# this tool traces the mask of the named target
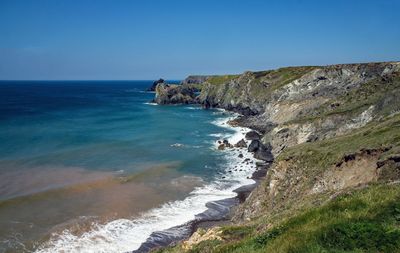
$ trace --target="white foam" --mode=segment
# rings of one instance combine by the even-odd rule
[[[146,102],[142,104],[149,105],[153,105],[151,106],[159,105],[156,103],[150,102]]]
[[[221,138],[222,137],[225,135],[221,133],[215,133],[213,134],[209,134],[208,136]]]
[[[233,127],[228,124],[228,121],[235,119],[239,114],[235,113],[228,113],[231,115],[227,118],[220,118],[211,122],[213,124],[221,127],[230,129],[230,130],[234,131],[234,134],[225,135],[221,134],[220,135],[220,136],[215,135],[215,138],[216,137],[223,137],[223,138],[228,140],[230,144],[235,144],[241,140],[242,139],[244,139],[244,133],[248,132],[249,130],[248,128],[240,127]],[[222,111],[222,112],[227,113],[226,111]],[[222,110],[224,109],[220,109],[218,110]],[[214,135],[210,135],[210,136],[214,136]]]
[[[51,252],[82,252],[86,253],[97,252],[125,252],[134,250],[139,248],[142,243],[155,231],[161,231],[193,220],[197,214],[201,213],[207,210],[206,203],[212,201],[220,200],[237,196],[237,194],[232,191],[243,185],[254,183],[253,179],[248,179],[252,174],[255,169],[255,164],[250,162],[242,163],[245,158],[253,160],[252,156],[243,149],[231,149],[223,151],[227,158],[228,163],[225,167],[225,171],[213,182],[203,186],[195,188],[184,200],[173,201],[151,210],[134,219],[118,219],[105,224],[96,224],[93,229],[79,236],[74,235],[70,231],[66,230],[59,234],[54,234],[48,242],[42,245],[36,252],[44,253]],[[235,132],[228,140],[232,143],[236,143],[235,141],[243,138],[242,128],[232,128]],[[226,122],[230,120],[226,118],[213,122],[222,126],[231,128]],[[238,157],[239,153],[243,154],[243,158]]]
[[[175,143],[170,145],[172,147],[182,147],[185,145],[180,143],[179,143]]]
[[[204,108],[199,107],[193,107],[187,106],[183,108],[186,108],[184,109],[193,110],[200,110]]]

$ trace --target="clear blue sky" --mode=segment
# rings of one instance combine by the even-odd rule
[[[209,74],[240,73],[246,70],[264,70],[283,66],[302,65],[321,65],[341,63],[400,60],[400,0],[289,0],[285,1],[229,0],[224,1],[192,0],[138,1],[38,0],[27,1],[11,0],[0,0],[0,79],[76,79],[155,79],[161,77],[171,79],[180,79],[190,74]]]

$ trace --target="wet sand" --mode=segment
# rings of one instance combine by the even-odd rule
[[[131,218],[145,211],[171,200],[182,198],[194,188],[202,183],[198,178],[180,175],[176,169],[179,164],[175,163],[167,163],[146,168],[143,172],[130,175],[125,175],[113,172],[97,172],[76,168],[68,168],[53,170],[46,169],[35,171],[26,171],[33,174],[18,173],[2,178],[1,189],[8,193],[1,196],[18,196],[0,201],[0,248],[13,248],[17,251],[34,249],[41,242],[48,240],[52,233],[59,233],[68,228],[73,234],[78,235],[90,230],[94,222],[103,223],[118,218]],[[13,192],[13,185],[7,184],[12,176],[19,183],[29,182],[23,192]],[[47,189],[42,187],[52,181],[54,189]]]

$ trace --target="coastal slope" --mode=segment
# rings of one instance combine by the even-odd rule
[[[215,107],[237,112],[243,115],[232,121],[232,125],[249,127],[257,131],[261,136],[262,145],[269,147],[275,159],[263,180],[244,202],[234,210],[233,220],[234,226],[217,227],[204,231],[198,231],[186,241],[160,251],[165,252],[355,252],[400,252],[400,246],[400,146],[400,62],[386,62],[382,63],[349,64],[322,66],[290,67],[258,72],[246,72],[240,75],[208,76],[198,87],[200,94],[191,93],[192,101],[206,108]],[[168,97],[162,104],[169,104]]]

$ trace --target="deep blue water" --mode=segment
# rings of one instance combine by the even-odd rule
[[[219,126],[214,122],[228,117],[223,112],[215,110],[203,110],[196,106],[159,106],[149,103],[155,94],[144,90],[151,85],[152,81],[0,81],[0,201],[6,204],[0,206],[0,240],[7,243],[0,244],[0,251],[18,246],[22,242],[32,249],[36,241],[53,229],[82,217],[90,216],[97,217],[126,217],[159,205],[166,201],[185,198],[194,187],[212,182],[227,170],[227,155],[222,152],[215,152],[215,141],[221,136],[232,134],[232,130]],[[99,179],[110,174],[126,179],[134,177],[132,184],[118,184],[106,183],[87,188],[67,188],[78,183]],[[19,235],[18,242],[14,242],[15,237],[9,235]],[[134,175],[146,175],[141,178]],[[60,191],[53,192],[59,189],[69,189]],[[19,196],[18,201],[11,201]]]
[[[11,167],[14,169],[47,166],[74,166],[92,170],[97,170],[134,172],[143,169],[142,165],[157,162],[181,161],[183,171],[212,177],[218,160],[214,153],[208,147],[215,137],[210,137],[210,133],[220,133],[222,128],[209,123],[219,117],[207,111],[197,110],[192,106],[156,106],[147,104],[155,94],[142,92],[152,83],[148,81],[115,81],[57,82],[47,81],[21,82],[0,82],[0,169]],[[177,143],[184,144],[182,148],[170,146]],[[213,166],[213,170],[205,171]]]

